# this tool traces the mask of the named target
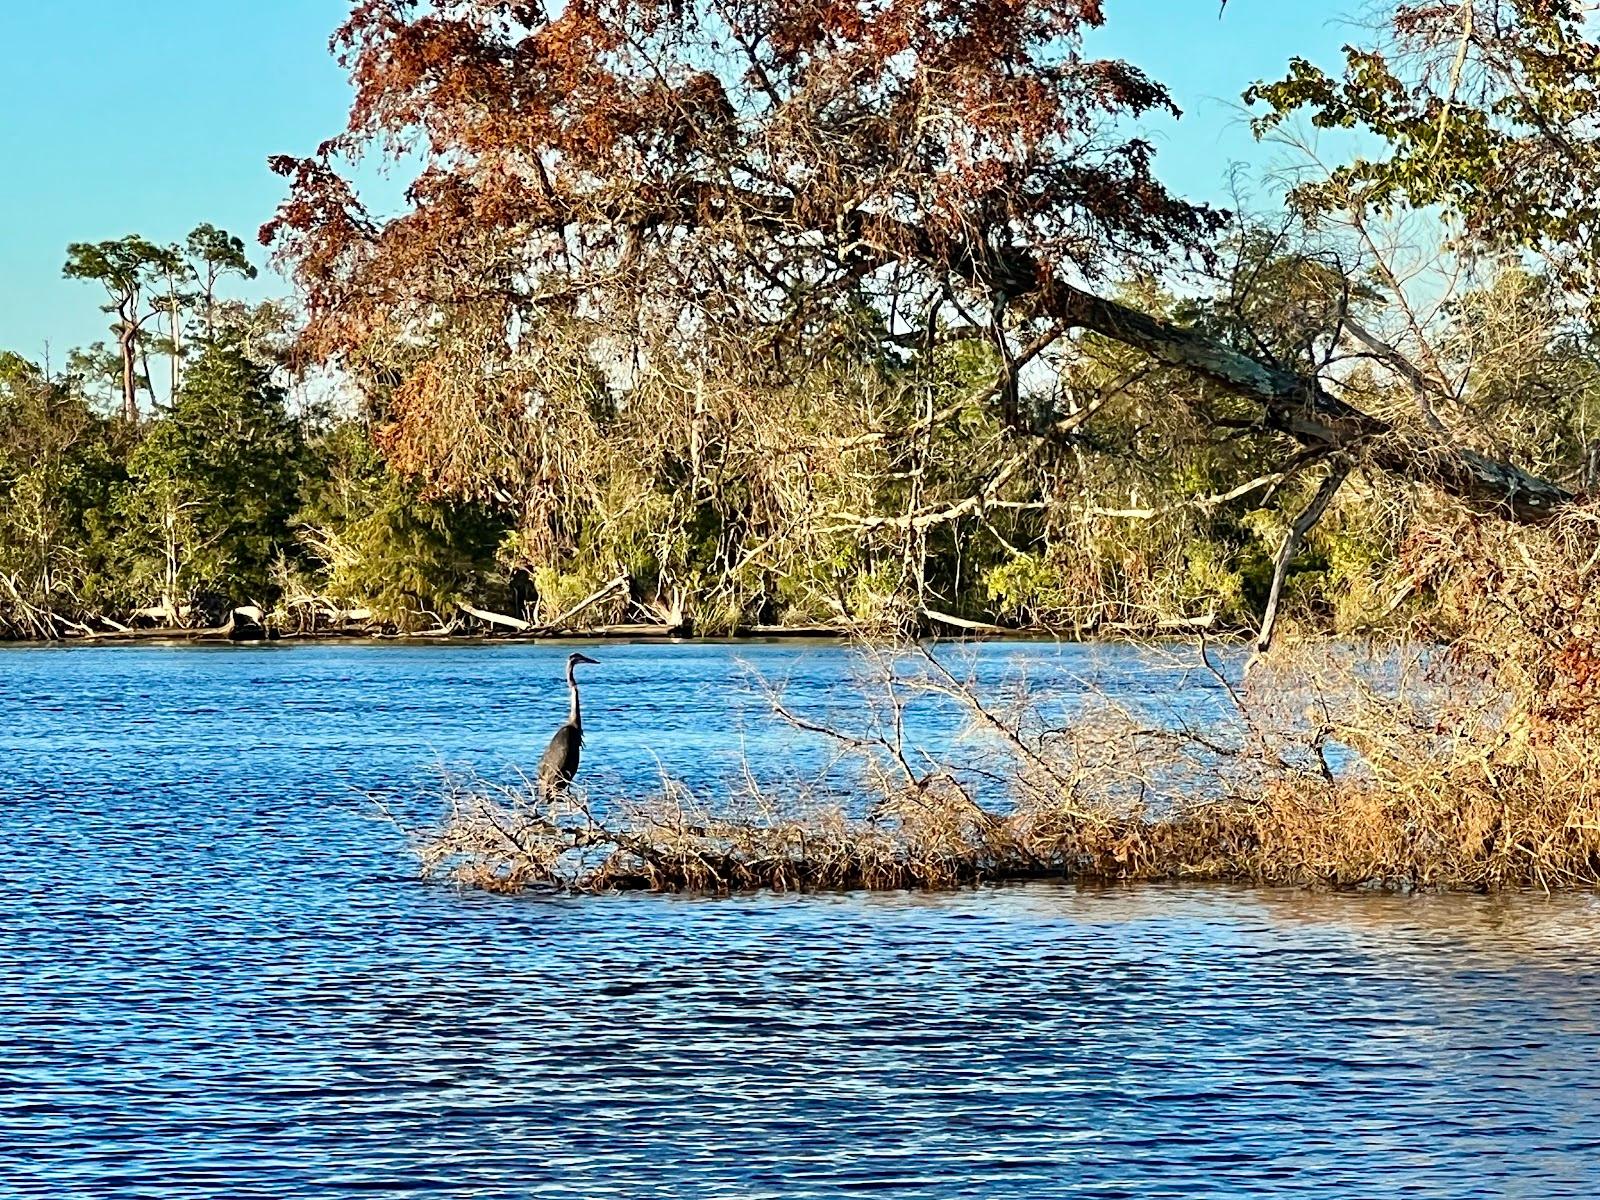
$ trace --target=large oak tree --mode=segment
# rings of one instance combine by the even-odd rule
[[[1126,131],[1133,117],[1175,108],[1167,91],[1133,65],[1087,56],[1082,35],[1105,20],[1099,0],[577,0],[558,8],[515,0],[361,0],[334,39],[357,89],[347,128],[310,158],[273,160],[292,192],[262,237],[279,243],[310,297],[309,353],[342,363],[386,395],[392,452],[449,488],[483,490],[485,432],[537,419],[555,362],[570,375],[596,363],[627,372],[688,355],[716,371],[795,377],[842,338],[871,338],[883,354],[957,337],[991,342],[1004,365],[991,395],[1013,425],[1038,421],[1016,405],[1016,376],[1043,346],[1083,329],[1121,342],[1257,402],[1262,423],[1318,454],[1355,455],[1519,519],[1540,519],[1568,497],[1561,488],[1457,443],[1366,414],[1339,397],[1337,382],[1109,299],[1108,288],[1123,269],[1206,254],[1224,216],[1175,196],[1154,175],[1151,146]],[[383,219],[364,207],[339,160],[374,153],[421,165],[403,214]]]

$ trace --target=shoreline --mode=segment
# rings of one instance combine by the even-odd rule
[[[509,632],[428,631],[409,633],[359,629],[241,635],[227,627],[192,629],[170,627],[69,635],[53,638],[0,638],[0,650],[11,648],[118,646],[153,644],[175,644],[254,647],[267,645],[332,643],[469,645],[482,644],[528,644],[574,642],[609,642],[645,644],[721,644],[795,642],[849,643],[861,639],[858,631],[834,627],[743,627],[729,633],[698,635],[663,626],[628,625],[551,631]],[[1190,642],[1197,636],[1170,630],[1146,631],[1118,630],[1106,633],[1059,631],[1040,628],[1017,628],[978,632],[920,632],[915,640],[977,642],[1030,642],[1047,643]],[[1248,635],[1234,630],[1213,634],[1214,640],[1226,643],[1248,641]],[[871,636],[873,643],[891,644],[901,639]]]
[[[330,629],[311,631],[236,630],[230,626],[198,628],[166,627],[69,634],[53,638],[0,638],[0,647],[16,647],[121,645],[157,642],[251,646],[285,643],[341,642],[470,644],[479,643],[526,643],[568,641],[624,641],[670,643],[797,640],[848,641],[852,632],[828,627],[751,627],[724,635],[691,635],[669,626],[619,625],[602,627],[520,632],[492,631],[429,631],[403,632],[372,628]]]
[[[258,645],[283,642],[461,643],[524,643],[578,641],[627,641],[645,643],[725,643],[799,640],[845,642],[865,639],[883,644],[903,639],[885,633],[827,624],[737,626],[725,633],[695,634],[692,624],[620,623],[592,626],[543,626],[514,629],[495,624],[468,630],[444,628],[407,632],[376,626],[346,626],[304,630],[279,630],[255,621],[207,627],[159,626],[94,630],[77,622],[54,637],[0,635],[0,647],[112,645],[163,642],[203,644]],[[1059,642],[1192,641],[1207,635],[1226,642],[1249,639],[1250,630],[1216,628],[1211,620],[1165,620],[1148,625],[1109,623],[1075,629],[1034,626],[1008,627],[931,614],[920,624],[913,640],[952,641],[1018,641]]]

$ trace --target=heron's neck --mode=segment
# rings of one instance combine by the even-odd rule
[[[568,666],[567,677],[570,693],[570,706],[569,723],[575,727],[581,728],[581,723],[579,691],[572,667]]]

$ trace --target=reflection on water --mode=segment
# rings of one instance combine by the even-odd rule
[[[559,663],[567,647],[309,648],[236,651],[134,649],[0,652],[0,869],[6,945],[0,975],[0,1194],[23,1196],[318,1196],[348,1192],[499,1196],[1236,1196],[1245,1195],[1592,1196],[1600,1182],[1600,1086],[1594,1079],[1600,982],[1600,904],[1593,898],[1336,896],[1238,889],[1011,887],[956,894],[501,900],[414,882],[397,837],[351,789],[402,786],[439,755],[492,770],[534,758],[560,714]],[[776,770],[804,756],[741,697],[728,648],[604,647],[589,695],[590,757],[626,781],[655,771],[653,756],[708,779],[744,745]],[[785,672],[813,706],[848,705],[845,658],[834,648],[739,648],[767,673]],[[1035,678],[1054,670],[1131,688],[1172,686],[1125,652],[1026,647]],[[989,647],[981,667],[1002,673],[1008,648]]]

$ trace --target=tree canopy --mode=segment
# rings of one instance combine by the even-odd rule
[[[486,474],[464,431],[490,443],[537,405],[546,381],[527,369],[531,351],[584,342],[587,357],[644,371],[696,355],[716,373],[795,378],[847,327],[885,352],[956,336],[993,343],[1002,359],[993,397],[1017,425],[1016,371],[1075,328],[1114,338],[1256,400],[1267,424],[1322,452],[1358,447],[1375,462],[1524,519],[1539,519],[1567,497],[1562,489],[1470,449],[1418,438],[1345,402],[1332,381],[1226,346],[1087,289],[1142,262],[1210,252],[1225,216],[1172,195],[1154,174],[1150,144],[1125,132],[1128,118],[1173,106],[1167,91],[1132,65],[1085,56],[1081,34],[1105,19],[1093,0],[1024,5],[990,0],[945,4],[575,3],[548,17],[542,7],[497,0],[436,4],[359,3],[334,39],[357,88],[348,126],[310,159],[275,159],[292,193],[262,237],[278,241],[310,296],[310,353],[338,359],[382,384],[392,404],[394,448],[447,486],[475,487]],[[334,161],[376,150],[421,160],[406,214],[374,219]]]
[[[1335,74],[1300,61],[1250,91],[1262,136],[1285,136],[1299,123],[1362,130],[1364,153],[1300,181],[1279,213],[1223,212],[1169,190],[1140,122],[1178,110],[1158,79],[1085,49],[1109,12],[1093,0],[575,2],[554,9],[506,0],[356,0],[332,41],[356,92],[346,124],[309,156],[273,158],[289,193],[261,233],[299,285],[306,307],[240,305],[227,292],[255,270],[240,239],[207,223],[173,246],[134,237],[70,247],[66,273],[104,285],[118,345],[74,350],[62,375],[24,363],[6,368],[41,445],[104,447],[92,469],[67,574],[29,568],[27,595],[103,595],[172,613],[215,589],[300,611],[372,611],[395,625],[453,622],[458,607],[504,606],[512,623],[600,597],[591,615],[726,629],[778,622],[1037,624],[1080,631],[1214,620],[1269,630],[1280,607],[1345,628],[1407,590],[1388,576],[1414,517],[1442,495],[1516,522],[1542,522],[1600,475],[1595,323],[1578,296],[1594,251],[1583,166],[1593,140],[1591,19],[1577,6],[1534,0],[1397,4]],[[366,155],[413,174],[398,212],[369,208],[350,163]],[[342,415],[282,400],[293,369],[349,386],[357,403]],[[1430,231],[1402,254],[1393,232],[1409,213]],[[169,362],[170,389],[158,396],[150,360]],[[18,467],[14,497],[43,485]]]
[[[1593,34],[1592,6],[1570,0],[1464,0],[1458,3],[1400,3],[1371,45],[1345,46],[1345,71],[1336,77],[1297,57],[1281,80],[1252,87],[1246,98],[1267,107],[1256,126],[1266,133],[1296,113],[1306,113],[1315,127],[1358,129],[1376,137],[1384,152],[1338,165],[1327,177],[1299,189],[1294,199],[1310,209],[1440,207],[1470,242],[1490,250],[1530,249],[1548,255],[1569,282],[1592,288],[1600,262],[1595,250],[1600,221],[1600,46]]]

